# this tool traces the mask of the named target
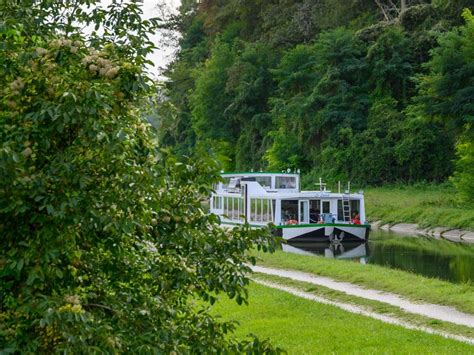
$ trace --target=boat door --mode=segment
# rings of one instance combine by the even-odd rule
[[[331,210],[331,204],[330,200],[321,200],[321,212],[324,224],[325,223],[332,223],[333,217],[332,219]]]
[[[299,218],[298,220],[299,224],[309,224],[309,200],[299,200]]]

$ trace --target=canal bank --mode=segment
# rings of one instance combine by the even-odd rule
[[[404,233],[419,233],[438,238],[444,237],[449,240],[460,241],[464,238],[464,242],[472,242],[474,227],[474,201],[462,201],[457,197],[456,190],[449,184],[435,185],[429,184],[403,185],[372,187],[364,189],[367,217],[369,221],[381,226]]]
[[[419,224],[407,223],[385,224],[379,220],[371,223],[371,229],[380,229],[401,234],[421,235],[438,239],[443,239],[455,242],[469,243],[474,244],[474,232],[472,231],[446,227],[423,228],[418,225]]]

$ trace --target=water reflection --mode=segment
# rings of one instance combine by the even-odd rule
[[[464,245],[442,240],[437,240],[423,237],[403,236],[383,231],[372,231],[369,242],[361,244],[353,243],[296,243],[283,246],[283,250],[289,252],[310,255],[317,255],[330,258],[350,260],[362,263],[375,264],[391,268],[398,269],[458,283],[474,282],[474,245]]]
[[[282,246],[283,251],[305,255],[320,255],[328,258],[341,259],[360,259],[360,263],[366,263],[368,252],[368,243],[348,243],[334,242],[332,243],[302,243],[286,244]]]

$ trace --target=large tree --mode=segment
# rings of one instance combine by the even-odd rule
[[[246,300],[247,263],[254,261],[246,252],[253,247],[273,248],[273,240],[244,226],[230,231],[221,229],[217,217],[204,213],[199,200],[210,193],[212,184],[219,180],[216,164],[203,154],[179,159],[157,145],[155,136],[143,113],[147,96],[154,88],[145,71],[146,55],[153,47],[147,36],[158,24],[157,20],[142,21],[140,7],[134,2],[113,1],[108,8],[101,9],[98,1],[82,0],[62,2],[39,1],[1,2],[0,14],[0,144],[0,352],[35,353],[66,352],[135,352],[154,353],[272,351],[267,343],[254,340],[238,342],[230,336],[234,323],[217,321],[206,308],[221,291],[241,303]],[[86,38],[80,28],[84,24],[96,31]]]

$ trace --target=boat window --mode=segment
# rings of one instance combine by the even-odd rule
[[[303,224],[308,223],[309,223],[309,201],[305,200],[301,200],[300,202],[299,200],[300,208],[299,222]]]
[[[360,213],[360,200],[350,200],[350,215],[346,216],[344,219],[344,215],[343,204],[342,200],[338,200],[338,207],[337,218],[339,221],[343,221],[350,222],[352,218],[353,218],[355,214]]]
[[[272,213],[272,221],[275,221],[275,217],[276,205],[276,200],[272,199],[274,200],[270,200],[272,201],[272,207],[271,205],[272,209],[271,211]]]
[[[350,201],[351,209],[351,217],[352,219],[353,215],[361,213],[360,212],[360,200],[352,200]]]
[[[232,178],[228,177],[224,177],[223,180],[224,178],[224,182],[222,183],[222,187],[223,189],[227,189],[229,185],[230,179]]]
[[[262,222],[266,223],[274,221],[274,211],[273,213],[274,200],[266,199],[264,198],[260,199],[256,198],[252,198],[251,203],[250,220],[254,222]]]
[[[228,185],[229,189],[235,189],[240,187],[240,178],[236,178],[238,177],[234,178],[230,178],[229,183]]]
[[[221,209],[222,207],[222,197],[216,196],[214,196],[213,199],[213,208],[216,209]]]
[[[231,219],[235,219],[236,216],[235,211],[235,198],[230,198],[229,209],[229,216]],[[232,179],[231,182],[230,184],[232,184]]]
[[[296,189],[296,179],[295,177],[285,176],[277,176],[276,179],[276,188],[279,189]]]
[[[256,177],[256,182],[258,182],[262,187],[266,188],[270,188],[271,186],[271,177],[269,176],[260,176]]]
[[[256,219],[254,219],[258,222],[261,222],[262,218],[261,217],[261,201],[260,199],[256,199],[255,202],[256,208],[255,212],[256,216]]]
[[[322,201],[322,213],[331,213],[330,208],[330,201]]]
[[[229,219],[234,220],[238,220],[238,221],[242,220],[242,215],[244,214],[243,207],[243,198],[239,197],[223,197],[223,214]]]
[[[340,199],[338,200],[337,201],[337,220],[340,221],[344,221],[343,208],[342,200]]]
[[[286,224],[293,223],[290,221],[298,221],[298,201],[296,200],[282,200],[281,203],[281,217],[282,223]]]

